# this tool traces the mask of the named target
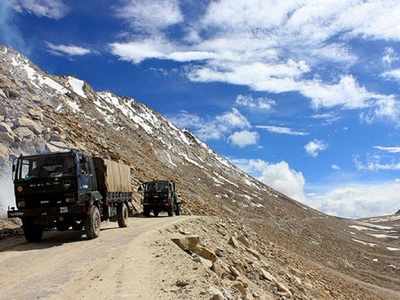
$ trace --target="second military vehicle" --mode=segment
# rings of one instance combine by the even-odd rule
[[[8,214],[10,218],[18,217],[22,219],[24,233],[27,241],[34,242],[39,242],[42,238],[43,231],[56,228],[62,232],[71,228],[78,230],[84,229],[88,239],[96,238],[99,234],[101,222],[105,220],[117,221],[120,227],[126,227],[129,210],[133,209],[129,166],[100,158],[92,157],[78,150],[72,150],[67,152],[44,154],[29,156],[21,156],[14,161],[13,171],[17,209],[13,208],[9,209]]]
[[[166,211],[169,216],[177,215],[181,215],[181,204],[177,196],[175,182],[171,181],[163,180],[153,181],[144,183],[138,190],[143,192],[143,198],[142,202],[143,206],[143,213],[146,217],[150,216],[151,211],[155,217],[162,211]]]

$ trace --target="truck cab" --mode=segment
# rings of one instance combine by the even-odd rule
[[[152,211],[154,216],[158,216],[159,212],[163,211],[167,212],[169,216],[177,215],[181,215],[181,204],[178,198],[176,191],[176,187],[175,182],[166,180],[158,180],[144,183],[138,190],[143,192],[143,199],[142,203],[144,216],[148,217]]]
[[[88,238],[95,238],[99,235],[101,221],[110,219],[118,214],[118,205],[126,204],[119,201],[110,204],[106,199],[107,195],[101,193],[98,187],[98,174],[92,157],[78,150],[72,150],[67,152],[21,156],[14,161],[13,168],[13,174],[16,203],[17,208],[8,209],[8,218],[20,217],[22,221],[25,236],[28,241],[37,242],[41,240],[43,231],[55,228],[61,231],[71,229],[80,230],[84,228]],[[128,197],[124,200],[129,201]]]

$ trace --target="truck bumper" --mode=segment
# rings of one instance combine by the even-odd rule
[[[66,217],[79,218],[85,213],[85,207],[81,206],[59,206],[61,207],[43,208],[36,208],[20,210],[8,210],[7,214],[9,218],[14,218],[18,217],[20,218],[29,217],[33,218],[40,219],[45,223],[46,221],[57,220],[62,217]]]

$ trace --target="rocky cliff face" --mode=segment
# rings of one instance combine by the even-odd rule
[[[334,272],[338,271],[365,281],[396,290],[400,285],[400,259],[392,249],[398,249],[397,238],[389,241],[354,231],[351,226],[362,227],[357,223],[328,216],[303,205],[285,196],[246,174],[213,151],[189,132],[177,128],[164,117],[143,104],[129,98],[117,96],[110,92],[97,92],[86,83],[76,78],[52,76],[41,70],[16,51],[0,46],[0,175],[0,200],[3,208],[13,200],[9,160],[21,154],[62,151],[69,148],[78,148],[97,156],[119,160],[129,165],[133,173],[132,184],[135,191],[141,182],[157,178],[175,180],[183,201],[184,213],[192,214],[214,215],[228,218],[232,223],[225,230],[245,224],[251,233],[256,233],[253,243],[276,243],[286,250],[285,259],[277,258],[280,264],[294,264],[288,260],[292,252],[303,258],[304,268],[313,266],[319,273],[327,267],[330,271],[329,275],[339,282],[344,279]],[[136,207],[140,210],[139,195],[135,193]],[[379,256],[379,264],[374,260]],[[393,226],[395,232],[399,227]]]

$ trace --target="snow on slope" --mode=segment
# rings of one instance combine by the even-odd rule
[[[80,96],[84,98],[88,98],[83,90],[84,85],[84,81],[80,80],[70,76],[68,76],[68,82],[72,90],[73,91]]]

